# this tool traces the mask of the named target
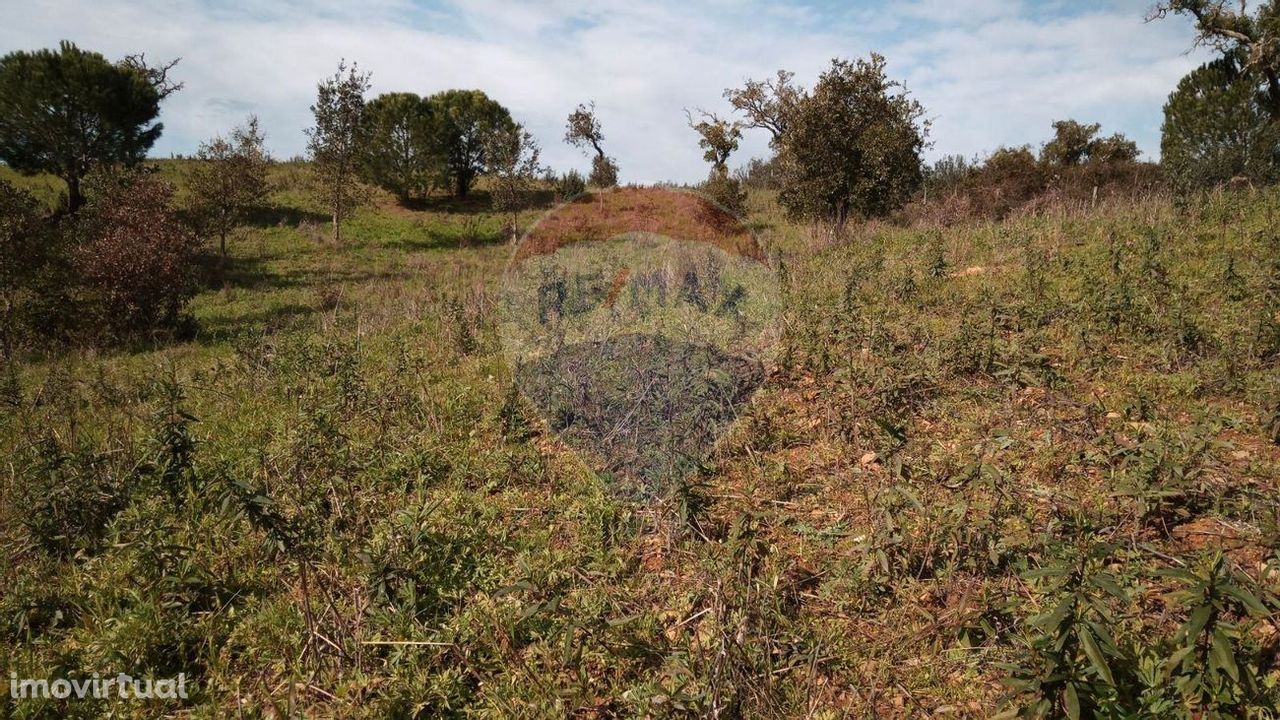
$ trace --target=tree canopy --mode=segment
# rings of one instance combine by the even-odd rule
[[[1162,161],[1170,177],[1182,186],[1208,186],[1227,182],[1238,176],[1254,181],[1267,181],[1275,177],[1280,159],[1280,127],[1271,117],[1266,107],[1267,99],[1257,82],[1242,71],[1241,62],[1236,57],[1226,56],[1205,64],[1182,79],[1165,104],[1161,143]]]
[[[869,60],[833,60],[830,69],[822,74],[812,93],[801,97],[784,117],[785,131],[780,135],[779,152],[785,179],[779,198],[792,216],[828,218],[840,227],[852,216],[874,217],[884,215],[904,204],[922,181],[921,154],[925,146],[928,127],[923,108],[899,83],[886,78],[884,57],[873,53]]]
[[[415,94],[407,92],[394,92],[380,95],[366,104],[366,175],[371,182],[394,194],[401,202],[427,196],[441,174],[441,154],[434,143],[434,128],[431,103]]]
[[[1053,122],[1054,138],[1044,145],[1041,154],[1041,159],[1053,165],[1067,167],[1090,162],[1132,162],[1140,155],[1136,143],[1119,132],[1107,137],[1098,138],[1101,127],[1100,123],[1085,124],[1069,119]]]
[[[434,94],[428,99],[434,130],[434,142],[442,160],[444,176],[458,198],[466,197],[474,181],[485,169],[485,142],[488,135],[496,129],[510,129],[514,123],[508,110],[481,91],[454,89]]]
[[[1225,56],[1235,56],[1243,74],[1254,77],[1265,94],[1261,101],[1273,119],[1280,120],[1280,8],[1274,0],[1265,0],[1255,5],[1251,11],[1247,3],[1222,0],[1162,0],[1151,12],[1151,19],[1162,18],[1170,14],[1186,15],[1194,19],[1197,36],[1197,44],[1218,50]]]
[[[112,63],[98,53],[82,50],[70,42],[62,42],[58,50],[17,51],[0,58],[0,160],[22,173],[52,173],[67,182],[68,210],[76,212],[85,202],[80,182],[95,164],[121,163],[131,165],[143,160],[163,130],[156,120],[162,95],[177,88],[167,81],[167,65],[155,74],[141,62]]]
[[[336,73],[319,84],[317,88],[317,101],[311,106],[316,124],[308,131],[309,142],[308,148],[321,183],[321,189],[332,213],[334,241],[341,239],[341,223],[348,211],[362,200],[362,190],[358,171],[364,150],[363,145],[366,133],[363,93],[370,87],[370,74],[359,72],[357,65],[347,66],[341,61]]]

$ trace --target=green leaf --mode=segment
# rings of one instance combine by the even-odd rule
[[[1217,629],[1213,634],[1212,648],[1211,652],[1219,667],[1223,669],[1234,681],[1239,682],[1239,671],[1235,660],[1234,653],[1230,640],[1222,629]]]
[[[1224,593],[1238,600],[1242,606],[1252,614],[1259,616],[1264,616],[1268,614],[1266,608],[1256,596],[1246,589],[1234,584],[1228,584],[1221,589]]]
[[[1096,586],[1110,594],[1118,599],[1127,600],[1127,595],[1123,589],[1116,584],[1110,575],[1100,573],[1095,575],[1091,578],[1091,582]]]
[[[1115,685],[1115,680],[1110,669],[1109,665],[1092,632],[1084,628],[1079,634],[1082,646],[1093,667],[1106,682],[1111,685]]]
[[[1163,670],[1165,677],[1172,676],[1174,672],[1178,669],[1185,659],[1196,649],[1194,645],[1189,645],[1174,652],[1164,663]]]
[[[1079,697],[1074,683],[1068,683],[1065,688],[1064,695],[1065,707],[1068,717],[1072,720],[1078,720],[1081,716],[1081,707]]]
[[[1183,631],[1185,635],[1189,640],[1198,637],[1205,627],[1209,620],[1213,609],[1211,605],[1203,605],[1195,609],[1187,623],[1183,627]]]

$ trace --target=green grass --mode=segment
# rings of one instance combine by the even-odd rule
[[[1074,678],[1073,691],[1093,712],[1164,716],[1200,708],[1230,716],[1276,703],[1276,550],[1280,542],[1280,453],[1273,436],[1280,397],[1273,337],[1280,305],[1273,192],[1194,199],[1185,210],[1160,202],[941,229],[867,226],[839,243],[784,221],[768,196],[751,197],[752,219],[782,251],[783,351],[760,393],[684,492],[648,505],[619,500],[511,391],[495,313],[510,248],[499,241],[500,219],[465,208],[413,211],[381,205],[359,211],[335,246],[296,166],[275,171],[274,209],[235,236],[226,283],[203,291],[190,306],[201,331],[188,343],[33,355],[13,367],[0,422],[0,668],[33,677],[118,672],[160,677],[185,671],[200,687],[191,703],[0,703],[14,717],[300,715],[353,717],[856,716],[991,716],[1009,692],[1001,683],[1050,669]],[[1198,649],[1159,673],[1184,644],[1178,628],[1197,613],[1196,576],[1247,589],[1264,611],[1224,599]],[[1217,629],[1237,666],[1258,673],[1253,691],[1207,659]],[[1063,686],[1013,695],[1008,706],[1067,708]],[[1111,682],[1081,643],[1095,622],[1109,629],[1103,655]],[[1078,594],[1085,601],[1055,624],[1042,617]],[[1194,679],[1213,700],[1190,701]]]

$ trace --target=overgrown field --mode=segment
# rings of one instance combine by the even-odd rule
[[[1274,712],[1280,693],[1280,564],[1280,236],[1274,191],[1074,210],[943,229],[868,226],[837,242],[784,221],[769,196],[752,196],[752,221],[779,259],[785,334],[777,365],[707,464],[673,495],[645,505],[619,498],[554,437],[515,391],[498,339],[497,299],[511,250],[482,203],[409,210],[386,203],[358,212],[335,247],[295,165],[275,171],[275,207],[233,241],[223,284],[195,298],[196,338],[182,343],[29,356],[5,368],[0,426],[0,668],[29,678],[121,672],[159,678],[186,672],[199,686],[192,702],[0,702],[4,716],[449,716],[990,717],[1000,708],[1132,717]]]

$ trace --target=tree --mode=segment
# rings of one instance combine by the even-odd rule
[[[267,171],[270,160],[264,148],[257,118],[251,115],[245,126],[233,129],[228,139],[219,136],[201,145],[190,168],[187,186],[191,197],[190,208],[202,230],[217,236],[223,259],[227,257],[227,235],[243,222],[248,212],[263,201],[267,192]]]
[[[367,103],[365,110],[368,127],[365,164],[366,175],[372,183],[394,194],[401,203],[414,198],[426,198],[441,173],[439,157],[433,144],[433,126],[430,102],[412,93],[398,92],[381,95]]]
[[[1239,59],[1242,73],[1255,78],[1264,93],[1262,104],[1273,119],[1280,120],[1280,8],[1274,0],[1266,0],[1258,4],[1252,13],[1245,2],[1229,3],[1225,0],[1164,0],[1155,6],[1148,19],[1161,19],[1170,14],[1186,15],[1194,18],[1197,34],[1196,45],[1211,47],[1222,53]]]
[[[596,115],[594,102],[578,105],[568,117],[566,127],[565,142],[589,153],[588,148],[594,150],[591,173],[588,180],[590,184],[602,188],[616,186],[618,169],[616,162],[605,154],[601,144],[604,139],[601,123]]]
[[[699,110],[701,120],[695,122],[691,113],[686,109],[689,127],[700,135],[699,145],[704,151],[704,159],[712,164],[713,171],[726,175],[728,174],[727,162],[730,155],[738,149],[742,135],[740,123],[723,120],[712,113]]]
[[[160,69],[148,69],[140,58],[113,64],[97,53],[82,50],[65,41],[57,51],[12,52],[0,59],[0,160],[24,174],[49,173],[59,177],[67,184],[67,210],[74,213],[85,204],[81,181],[95,164],[120,163],[131,166],[142,160],[160,135],[163,125],[155,122],[162,97],[181,87],[166,79],[172,63]]]
[[[904,204],[922,181],[921,155],[928,129],[922,106],[908,94],[901,84],[885,77],[885,58],[873,53],[869,60],[833,60],[830,69],[822,74],[812,93],[800,99],[785,118],[786,129],[778,146],[785,182],[778,198],[792,217],[827,218],[841,228],[850,216],[881,217]]]
[[[598,155],[592,159],[592,166],[587,182],[592,186],[604,189],[615,187],[618,183],[618,167],[616,161],[609,157]]]
[[[1217,185],[1239,177],[1262,182],[1274,179],[1280,166],[1280,124],[1273,120],[1266,107],[1267,99],[1255,80],[1243,72],[1241,59],[1226,56],[1200,66],[1182,79],[1165,104],[1161,143],[1162,164],[1170,178],[1183,187]]]
[[[309,138],[308,149],[327,204],[331,208],[334,242],[341,240],[341,222],[349,211],[363,199],[359,175],[365,133],[364,94],[370,86],[370,74],[359,72],[355,63],[348,69],[344,62],[340,62],[336,74],[319,84],[316,103],[311,107],[316,125],[307,131]]]
[[[508,228],[514,242],[518,229],[518,213],[527,206],[544,168],[540,163],[540,148],[535,139],[518,123],[508,127],[500,126],[491,129],[485,139],[485,153],[488,171],[493,182],[492,199],[494,210],[508,214]]]
[[[478,90],[448,90],[431,96],[428,101],[435,128],[434,139],[435,145],[443,160],[444,176],[458,198],[466,198],[475,179],[485,170],[484,144],[489,133],[500,128],[510,129],[514,124],[507,109]]]
[[[725,210],[735,213],[742,212],[745,200],[745,195],[737,178],[730,176],[727,163],[730,155],[737,150],[741,132],[739,124],[722,119],[711,113],[699,110],[701,120],[696,123],[691,113],[686,110],[689,126],[700,135],[699,146],[704,149],[704,157],[712,166],[708,178],[701,186],[702,191]]]
[[[1133,162],[1139,154],[1136,144],[1120,133],[1104,138],[1096,137],[1102,126],[1098,123],[1085,125],[1071,119],[1053,122],[1054,136],[1042,149],[1041,158],[1044,162],[1061,167],[1068,167],[1090,162]]]
[[[1089,163],[1130,163],[1136,161],[1140,154],[1136,143],[1121,133],[1114,133],[1113,135],[1095,140],[1089,151]]]
[[[1083,163],[1088,157],[1095,137],[1102,127],[1097,123],[1086,125],[1073,120],[1053,121],[1054,137],[1042,148],[1041,157],[1045,162],[1062,166],[1071,166]]]
[[[765,128],[771,135],[771,146],[778,147],[788,127],[788,119],[805,96],[804,88],[791,84],[795,74],[784,70],[778,70],[775,77],[763,81],[747,80],[742,88],[732,88],[724,90],[724,96],[736,110],[747,117],[746,128]]]

